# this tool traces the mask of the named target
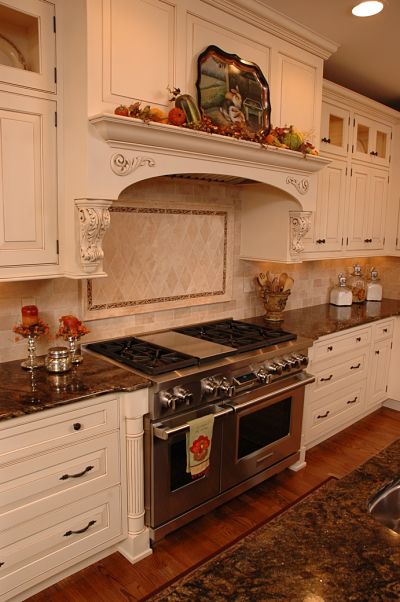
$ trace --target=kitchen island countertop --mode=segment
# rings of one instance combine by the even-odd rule
[[[0,420],[18,417],[54,407],[113,392],[128,392],[148,387],[152,384],[148,379],[88,353],[83,352],[84,359],[81,364],[67,372],[58,374],[50,373],[43,366],[31,372],[21,368],[21,360],[0,363]]]
[[[380,302],[369,301],[365,303],[339,307],[329,304],[324,304],[297,309],[284,311],[284,321],[278,322],[268,322],[262,316],[244,321],[257,323],[263,325],[274,326],[294,333],[298,336],[314,339],[327,335],[336,333],[350,328],[364,325],[379,320],[400,315],[400,300],[384,299]]]

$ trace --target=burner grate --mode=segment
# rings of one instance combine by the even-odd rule
[[[179,333],[236,348],[239,351],[243,352],[257,349],[290,340],[296,339],[296,335],[280,329],[274,329],[243,322],[232,320],[225,320],[221,321],[206,323],[179,328],[174,330]]]
[[[197,365],[198,361],[197,358],[147,342],[131,337],[128,337],[104,342],[88,344],[87,348],[116,361],[137,369],[147,374],[153,375],[157,375],[190,366]]]

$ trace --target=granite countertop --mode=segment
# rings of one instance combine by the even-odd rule
[[[384,299],[380,302],[369,302],[340,307],[328,304],[314,306],[293,310],[284,311],[284,321],[275,323],[266,321],[262,316],[252,319],[247,319],[244,321],[258,323],[264,325],[272,325],[276,324],[277,328],[281,328],[307,338],[316,339],[322,336],[332,334],[350,328],[366,324],[393,316],[400,315],[400,300]]]
[[[400,439],[391,445],[344,478],[330,481],[285,512],[159,594],[151,597],[151,601],[180,602],[189,600],[238,601],[256,602],[264,600],[299,602],[388,602],[400,599],[400,535],[381,524],[367,512],[368,500],[384,486],[399,476]]]
[[[147,379],[128,370],[119,367],[87,352],[83,351],[84,361],[66,373],[52,374],[42,367],[29,372],[21,367],[21,360],[0,363],[0,420],[10,419],[65,404],[108,393],[133,391],[151,386],[151,382]]]

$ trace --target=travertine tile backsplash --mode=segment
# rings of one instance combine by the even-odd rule
[[[163,308],[162,303],[156,310],[124,316],[104,318],[87,322],[92,332],[84,339],[87,341],[167,328],[172,326],[229,317],[240,319],[264,314],[264,310],[255,280],[259,272],[268,270],[274,273],[286,272],[294,278],[294,287],[287,304],[287,310],[329,302],[329,290],[337,281],[337,274],[342,271],[349,274],[356,259],[324,260],[295,264],[259,263],[240,260],[240,214],[241,200],[237,189],[224,185],[190,182],[171,181],[162,190],[155,190],[154,185],[143,183],[133,191],[125,191],[119,201],[129,200],[159,206],[166,202],[164,194],[168,193],[168,204],[174,199],[177,206],[193,208],[200,200],[208,206],[223,203],[230,206],[234,216],[231,266],[232,274],[232,300],[217,303],[214,299],[208,304],[186,306],[177,308]],[[62,278],[45,280],[8,283],[0,283],[0,361],[23,358],[26,354],[26,340],[16,342],[12,327],[20,318],[20,309],[23,304],[35,303],[39,308],[41,317],[49,323],[52,333],[56,330],[58,316],[68,313],[83,316],[83,296],[87,293],[86,283]],[[387,258],[359,259],[364,268],[375,266],[380,273],[386,298],[400,298],[400,258]],[[41,340],[37,350],[44,354],[49,346],[60,343],[53,340]]]

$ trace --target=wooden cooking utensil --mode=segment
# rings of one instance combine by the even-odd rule
[[[279,292],[282,292],[284,290],[284,286],[286,281],[288,277],[288,274],[286,273],[281,273],[279,277],[278,284],[278,288]]]
[[[291,290],[294,283],[294,281],[292,277],[288,276],[285,281],[282,292],[286,292]]]

